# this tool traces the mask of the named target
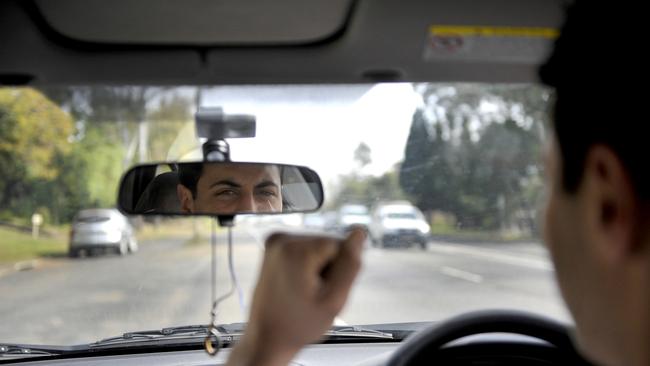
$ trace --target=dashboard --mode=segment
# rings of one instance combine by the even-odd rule
[[[412,363],[417,364],[428,364],[432,363],[444,365],[566,365],[567,357],[561,350],[544,341],[531,337],[501,333],[489,333],[466,337],[452,342],[441,349],[426,353]],[[97,366],[120,365],[201,366],[206,365],[225,365],[231,349],[224,349],[212,358],[203,349],[197,350],[131,354],[121,354],[100,356],[37,360],[25,358],[15,360],[11,363],[0,359],[0,364],[19,365],[39,365],[73,366],[86,365]],[[296,356],[290,365],[319,366],[331,365],[344,366],[374,366],[385,365],[400,343],[388,342],[384,343],[320,344],[307,346]]]

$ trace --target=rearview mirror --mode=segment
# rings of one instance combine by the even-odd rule
[[[228,162],[196,162],[178,163],[175,162],[135,166],[124,174],[120,185],[118,203],[119,209],[127,214],[186,215],[206,215],[210,216],[261,213],[289,213],[314,211],[320,207],[323,201],[323,190],[320,178],[317,173],[306,167],[276,164]]]

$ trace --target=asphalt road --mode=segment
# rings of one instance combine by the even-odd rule
[[[125,332],[192,324],[204,324],[209,321],[210,303],[210,246],[206,244],[187,244],[187,238],[179,237],[141,243],[139,252],[125,257],[109,256],[74,259],[56,258],[41,260],[34,270],[2,274],[0,278],[0,343],[67,344],[86,343]],[[447,243],[430,242],[427,249],[367,249],[364,254],[364,267],[347,306],[337,321],[349,324],[364,324],[439,320],[465,311],[489,308],[525,309],[568,321],[568,315],[560,300],[554,281],[552,268],[544,249],[536,243]],[[234,262],[242,296],[236,293],[220,305],[218,321],[224,323],[244,321],[260,263],[265,233],[252,226],[238,228],[234,233]],[[224,235],[219,235],[217,249],[218,295],[230,291],[230,280],[227,268],[227,248]]]

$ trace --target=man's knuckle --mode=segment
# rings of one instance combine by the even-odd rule
[[[315,246],[316,246],[319,248],[323,248],[328,246],[331,245],[331,241],[329,238],[323,237],[315,237],[313,240]]]
[[[286,234],[279,232],[278,232],[271,234],[266,240],[266,246],[277,245],[275,244],[281,243],[285,241],[287,236]]]
[[[352,269],[359,270],[362,266],[362,261],[360,257],[355,255],[356,256],[350,256],[348,259],[348,267]]]
[[[331,238],[327,238],[323,237],[318,239],[318,249],[320,253],[324,252],[328,253],[336,250],[337,246],[337,242]]]
[[[304,245],[301,244],[303,243],[295,242],[287,242],[282,245],[282,249],[283,255],[284,255],[289,258],[296,258],[303,257],[304,255]]]

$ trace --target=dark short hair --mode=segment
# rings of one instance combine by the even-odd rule
[[[638,195],[646,199],[650,190],[646,162],[650,141],[647,117],[644,106],[650,102],[643,100],[647,95],[645,80],[642,76],[647,74],[643,53],[647,32],[637,17],[645,13],[635,1],[622,0],[610,2],[592,0],[582,1],[578,0],[568,9],[566,21],[549,60],[539,69],[542,82],[556,89],[556,98],[552,120],[562,162],[563,187],[572,194],[578,189],[582,180],[587,153],[595,144],[602,144],[612,149],[622,162]]]
[[[178,171],[178,177],[179,183],[186,187],[191,192],[194,199],[196,199],[197,193],[197,185],[198,181],[202,174],[203,170],[203,163],[180,163]]]

